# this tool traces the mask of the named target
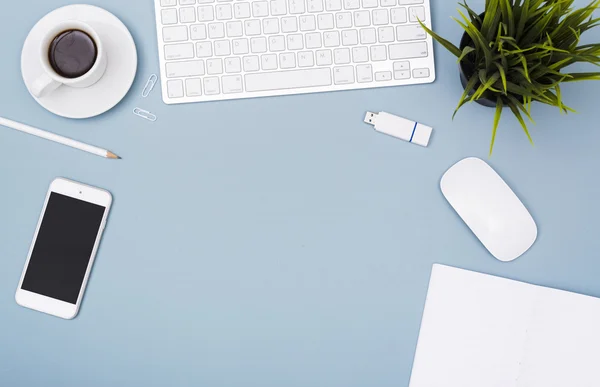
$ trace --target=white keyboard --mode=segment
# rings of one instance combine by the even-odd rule
[[[160,0],[155,0],[163,101],[169,104],[233,99],[416,84],[434,82],[435,74],[432,41],[418,23],[418,19],[431,26],[429,0]]]

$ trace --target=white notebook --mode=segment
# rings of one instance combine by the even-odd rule
[[[600,387],[600,299],[564,291],[542,287],[441,265],[434,264],[409,387]]]

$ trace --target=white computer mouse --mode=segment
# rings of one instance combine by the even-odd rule
[[[467,158],[460,161],[453,166],[443,175],[440,185],[443,194],[453,208],[492,255],[499,260],[507,262],[516,259],[528,250],[533,244],[537,237],[537,227],[534,220],[524,205],[505,182],[486,162],[477,158]]]

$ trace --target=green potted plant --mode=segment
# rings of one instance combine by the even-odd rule
[[[580,35],[599,24],[600,18],[593,18],[593,13],[600,4],[600,0],[596,0],[581,9],[572,8],[574,0],[486,0],[484,13],[473,11],[465,2],[461,4],[467,15],[459,9],[461,20],[453,18],[465,31],[458,47],[434,32],[421,23],[422,27],[438,42],[458,58],[460,75],[464,91],[454,115],[467,102],[475,101],[482,105],[496,108],[493,124],[490,155],[493,149],[498,125],[503,108],[508,107],[519,121],[529,141],[533,144],[524,116],[533,122],[531,115],[531,102],[539,102],[557,107],[564,113],[574,110],[563,104],[560,85],[564,82],[588,80],[600,80],[600,72],[573,73],[564,70],[574,63],[585,62],[600,66],[600,44],[580,44]]]

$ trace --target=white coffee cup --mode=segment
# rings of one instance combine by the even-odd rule
[[[76,20],[68,20],[57,24],[46,31],[41,41],[40,48],[40,60],[44,73],[33,82],[31,86],[31,91],[34,96],[39,98],[47,95],[51,93],[61,86],[80,88],[90,87],[100,80],[104,74],[107,66],[107,54],[100,38],[96,31],[89,24]],[[96,60],[93,66],[88,72],[81,76],[76,78],[67,78],[60,75],[54,70],[50,63],[49,54],[50,45],[57,36],[61,33],[70,30],[79,30],[84,32],[92,38],[96,46],[97,52]]]

